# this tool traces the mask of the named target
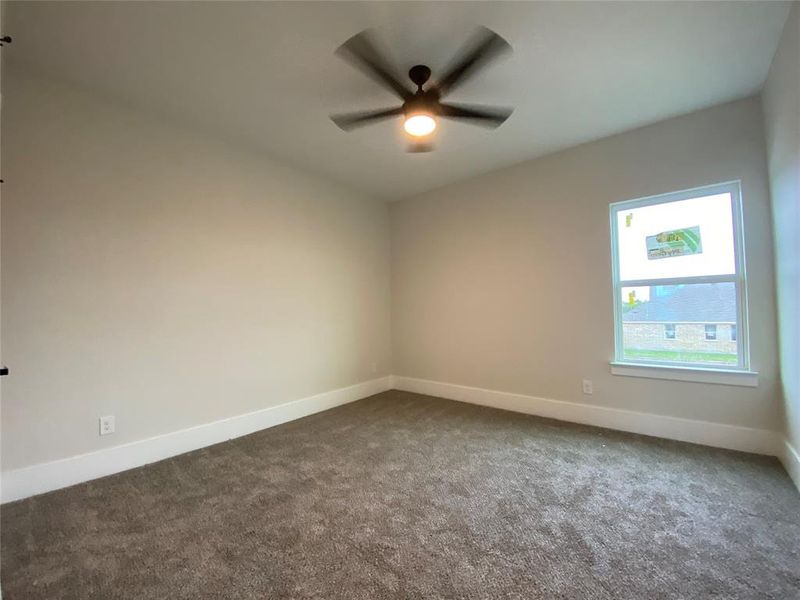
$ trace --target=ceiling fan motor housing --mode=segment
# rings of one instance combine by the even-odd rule
[[[407,100],[403,105],[403,111],[406,116],[423,113],[423,114],[440,115],[439,102],[439,94],[434,90],[430,90],[424,91],[420,90],[412,97]]]

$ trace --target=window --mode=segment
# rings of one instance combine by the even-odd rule
[[[615,364],[725,369],[739,371],[749,370],[749,354],[746,337],[746,301],[739,184],[734,182],[630,201],[611,204],[612,269],[615,316]],[[718,334],[721,325],[723,333],[730,326],[730,335]]]

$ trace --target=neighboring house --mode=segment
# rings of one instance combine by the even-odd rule
[[[647,350],[665,350],[711,352],[733,354],[737,353],[736,330],[737,315],[735,285],[728,283],[678,286],[655,286],[650,288],[650,300],[632,305],[623,307],[623,335],[625,348]]]

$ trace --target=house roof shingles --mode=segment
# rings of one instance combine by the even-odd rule
[[[715,283],[711,284],[694,284],[681,286],[671,294],[658,296],[652,286],[650,300],[639,305],[623,313],[623,322],[664,322],[668,323],[691,322],[716,323],[735,323],[737,320],[735,284],[731,283]]]

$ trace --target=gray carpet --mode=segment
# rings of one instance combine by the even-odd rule
[[[416,598],[523,599],[800,598],[800,495],[775,459],[584,427],[401,392],[389,392],[269,430],[104,479],[2,506],[2,587],[4,600],[74,598],[186,599],[217,598],[412,599]]]

